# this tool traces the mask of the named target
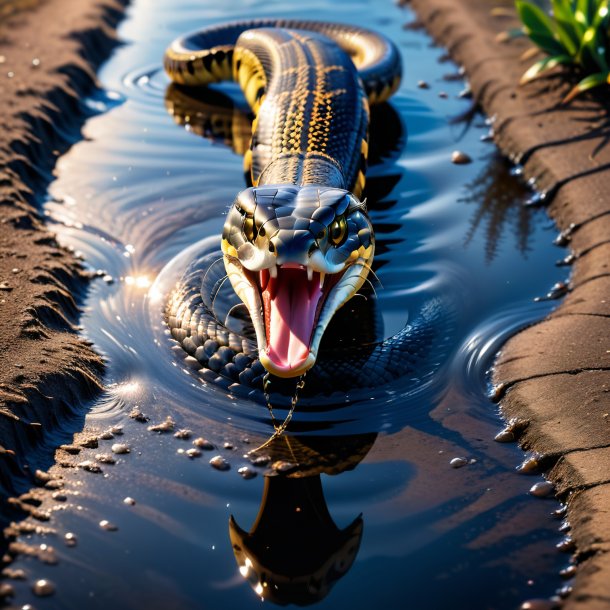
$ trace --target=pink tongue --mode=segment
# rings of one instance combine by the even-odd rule
[[[279,368],[290,370],[298,367],[304,363],[309,354],[309,349],[314,326],[317,307],[322,293],[319,286],[319,274],[315,273],[312,282],[308,281],[306,271],[302,269],[286,268],[278,267],[278,279],[271,279],[267,288],[264,292],[265,313],[268,318],[268,357]]]

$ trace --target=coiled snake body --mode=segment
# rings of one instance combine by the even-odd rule
[[[385,101],[397,89],[401,76],[401,58],[395,46],[386,38],[363,28],[310,21],[260,20],[215,26],[175,40],[165,53],[165,70],[177,85],[200,86],[233,79],[238,82],[255,116],[250,147],[244,156],[245,175],[251,186],[240,193],[229,210],[222,237],[224,268],[233,288],[248,309],[255,337],[230,330],[215,315],[209,293],[215,284],[214,252],[202,252],[188,269],[168,302],[167,319],[173,336],[210,379],[225,385],[257,386],[266,370],[277,377],[298,377],[319,361],[312,377],[325,389],[372,385],[410,373],[429,355],[441,306],[433,301],[412,323],[392,338],[344,347],[327,344],[318,358],[324,333],[336,311],[361,289],[371,268],[375,246],[373,230],[362,197],[368,149],[369,105]]]

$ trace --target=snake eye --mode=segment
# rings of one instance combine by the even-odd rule
[[[344,216],[340,216],[334,220],[330,226],[329,231],[329,236],[330,240],[335,246],[339,246],[344,242],[347,235],[347,222]]]
[[[243,225],[243,231],[244,235],[248,241],[253,242],[255,238],[255,228],[254,219],[253,215],[246,214],[244,218]]]

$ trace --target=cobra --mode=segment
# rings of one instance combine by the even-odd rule
[[[387,100],[398,87],[401,75],[400,55],[394,45],[383,36],[362,28],[313,21],[259,20],[210,27],[175,40],[166,51],[164,65],[171,79],[179,85],[200,86],[231,80],[238,82],[254,114],[250,147],[244,157],[244,167],[250,187],[238,194],[228,213],[221,238],[225,269],[233,288],[248,309],[255,330],[259,358],[266,371],[280,377],[299,377],[316,363],[321,338],[334,313],[358,292],[370,271],[375,249],[374,234],[363,197],[368,146],[369,105]]]

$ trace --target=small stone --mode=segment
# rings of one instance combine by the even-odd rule
[[[440,91],[438,95],[440,99],[446,99],[448,98],[448,94],[444,91]]]
[[[174,420],[169,416],[168,416],[165,421],[159,424],[148,426],[148,430],[152,432],[166,433],[174,430],[175,424]]]
[[[14,587],[11,584],[7,583],[0,583],[0,600],[3,600],[10,597],[14,597],[15,593]]]
[[[520,610],[555,610],[559,606],[551,600],[547,599],[532,599],[524,602],[520,605]]]
[[[535,497],[544,498],[549,496],[554,493],[555,488],[551,482],[547,481],[543,481],[535,484],[530,488],[529,493]]]
[[[573,578],[576,575],[577,569],[576,565],[572,564],[565,568],[560,571],[559,574],[562,578],[567,579]]]
[[[234,445],[233,444],[229,442],[225,442],[223,445],[223,448],[227,450],[232,450],[234,449]]]
[[[76,466],[88,472],[95,473],[102,473],[102,468],[94,462],[90,460],[86,460],[79,463]]]
[[[24,580],[28,577],[24,569],[15,569],[7,567],[2,570],[2,576],[9,579],[16,580]],[[0,598],[3,596],[0,592]]]
[[[109,430],[106,430],[100,434],[100,439],[105,440],[112,440],[114,437],[113,433]]]
[[[254,466],[263,467],[267,465],[271,460],[270,456],[266,455],[254,456],[249,454],[248,457],[249,457],[251,462]]]
[[[191,448],[185,451],[185,452],[188,457],[192,459],[200,457],[202,454],[201,450],[197,448]]]
[[[39,58],[33,58],[31,64],[32,62],[32,67],[36,68],[40,66],[40,62],[41,63]]]
[[[296,464],[283,460],[278,460],[271,465],[271,467],[275,472],[282,473],[288,472],[296,468]]]
[[[116,462],[114,458],[109,454],[96,454],[95,459],[99,462],[105,464],[114,465]]]
[[[114,435],[121,436],[119,435],[123,435],[123,426],[121,425],[115,425],[110,428],[110,432]]]
[[[257,476],[257,472],[250,467],[248,466],[243,466],[238,469],[238,473],[246,480],[254,478]]]
[[[533,474],[538,473],[541,469],[541,465],[540,465],[542,457],[540,454],[535,453],[527,458],[517,467],[517,471],[522,474]]]
[[[230,465],[224,457],[218,455],[213,457],[209,462],[211,466],[218,470],[222,471],[226,471],[230,469]]]
[[[455,164],[468,164],[472,162],[472,158],[467,154],[461,151],[453,151],[451,158],[451,162]]]
[[[187,429],[180,429],[174,433],[174,437],[178,439],[187,440],[191,438],[192,434],[193,434],[191,430]]]
[[[55,501],[62,502],[63,502],[67,501],[67,497],[63,492],[55,491],[57,492],[53,492],[52,497]]]
[[[130,449],[128,445],[123,443],[114,443],[111,447],[112,452],[119,455],[126,454],[130,453]]]
[[[469,462],[467,458],[463,457],[454,457],[450,462],[451,467],[457,469],[466,466]]]
[[[123,503],[127,505],[132,506],[136,504],[136,500],[131,497],[126,497],[125,499],[124,497]]]
[[[99,523],[100,528],[101,528],[106,531],[111,531],[113,532],[118,530],[118,527],[114,524],[107,520],[101,520]]]
[[[9,285],[9,283],[5,281],[1,282],[0,283],[0,291],[3,291],[8,292],[13,290],[13,287]]]
[[[32,588],[34,594],[41,597],[49,596],[55,594],[55,586],[51,580],[45,579],[38,579],[34,584]]]
[[[149,421],[149,419],[137,406],[133,408],[129,414],[130,418],[141,423],[144,423]]]
[[[102,279],[105,283],[109,285],[114,283],[114,279],[112,275],[108,274],[107,274],[103,276]]]
[[[423,89],[429,89],[430,87],[429,83],[423,80],[419,80],[417,84],[418,88]]]
[[[575,541],[569,536],[567,536],[557,544],[556,547],[559,551],[564,552],[572,552],[575,547]]]
[[[196,447],[200,449],[208,451],[214,449],[214,445],[209,441],[201,437],[195,439],[192,444]]]
[[[76,546],[77,542],[77,537],[74,533],[70,532],[67,532],[64,536],[64,541],[66,545],[67,546],[72,547]]]

